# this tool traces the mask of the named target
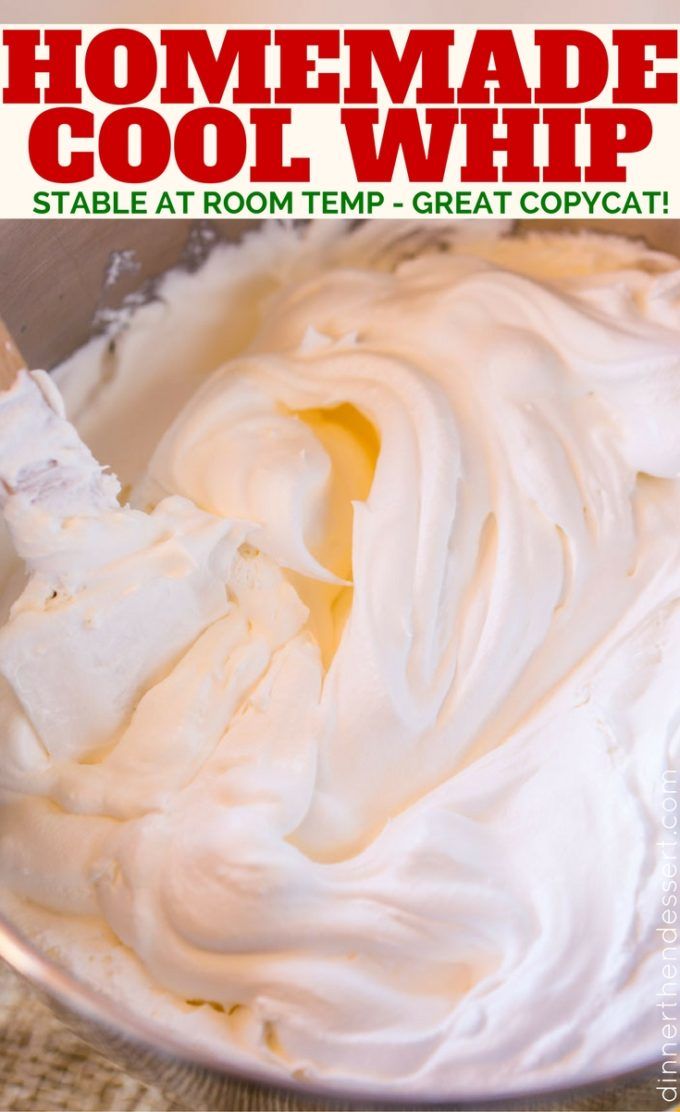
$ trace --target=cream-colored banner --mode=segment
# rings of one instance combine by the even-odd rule
[[[680,217],[680,108],[678,102],[678,26],[403,26],[110,26],[4,26],[0,50],[0,217],[220,216],[301,217]]]

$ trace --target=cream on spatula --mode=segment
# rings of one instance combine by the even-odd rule
[[[159,681],[208,627],[226,617],[233,608],[227,588],[237,552],[248,531],[244,524],[208,514],[181,496],[164,497],[149,514],[119,503],[120,483],[93,456],[67,418],[57,388],[46,372],[20,369],[13,372],[5,389],[0,390],[0,505],[15,549],[30,577],[0,632],[0,674],[11,686],[46,750],[56,759],[80,759],[111,744],[148,687]],[[238,628],[245,644],[250,634],[246,618]],[[11,373],[3,362],[3,384]]]

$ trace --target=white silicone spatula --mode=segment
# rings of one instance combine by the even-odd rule
[[[0,389],[6,389],[11,386],[18,371],[26,366],[26,362],[21,354],[19,349],[2,319],[0,317]]]

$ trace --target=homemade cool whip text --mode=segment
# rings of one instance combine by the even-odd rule
[[[27,154],[33,171],[48,183],[84,183],[103,173],[113,183],[150,184],[174,167],[189,183],[224,184],[244,172],[249,183],[296,183],[314,180],[307,116],[300,127],[300,105],[316,105],[319,134],[336,131],[335,163],[350,155],[345,182],[390,182],[400,157],[410,182],[458,179],[463,182],[626,182],[629,158],[647,149],[654,139],[653,117],[644,107],[678,103],[678,37],[673,28],[541,28],[522,35],[522,28],[278,27],[184,28],[97,27],[5,28],[0,44],[0,100],[9,108],[31,104],[36,110],[27,135]],[[505,165],[501,172],[494,157],[505,151]],[[457,166],[460,142],[465,152],[463,165]]]
[[[594,235],[466,238],[447,229],[266,229],[236,248],[217,248],[197,273],[168,275],[154,300],[57,371],[75,433],[52,378],[24,373],[0,399],[0,493],[10,537],[29,579],[6,556],[8,616],[1,633],[0,864],[5,908],[43,949],[154,1022],[233,1061],[263,1063],[279,1073],[417,1090],[518,1088],[635,1065],[658,1054],[660,861],[658,855],[662,770],[678,764],[680,633],[680,274],[676,260],[632,242]]]

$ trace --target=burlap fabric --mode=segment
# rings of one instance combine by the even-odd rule
[[[120,1110],[143,1110],[147,1112],[175,1112],[182,1107],[157,1089],[150,1088],[116,1068],[69,1031],[27,990],[5,964],[0,961],[0,1112],[19,1110],[49,1112],[94,1112]],[[532,1110],[548,1107],[551,1112],[568,1109],[574,1112],[642,1112],[659,1109],[661,1105],[652,1083],[615,1090],[597,1097],[584,1097],[560,1104],[531,1106]]]

